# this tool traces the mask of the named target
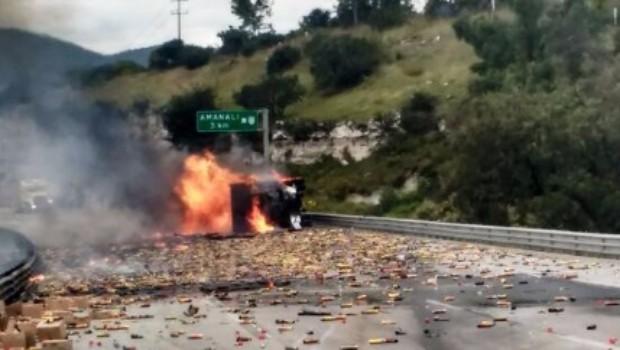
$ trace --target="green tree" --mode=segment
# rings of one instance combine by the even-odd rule
[[[149,59],[149,67],[153,69],[168,69],[176,67],[179,65],[181,53],[184,45],[183,41],[179,40],[173,40],[163,44],[162,46],[152,52]]]
[[[339,0],[336,6],[336,19],[341,26],[349,26],[367,23],[378,29],[382,29],[402,24],[412,12],[413,8],[411,0]]]
[[[404,0],[375,0],[372,4],[373,8],[368,18],[368,23],[374,28],[381,30],[401,25],[413,14],[413,7],[410,0],[402,1]]]
[[[600,17],[600,13],[596,11],[584,0],[570,0],[560,5],[554,6],[549,12],[550,21],[544,30],[546,35],[544,36],[548,54],[560,59],[563,64],[563,68],[571,80],[575,80],[583,75],[583,66],[588,56],[600,56],[602,50],[598,44],[598,36],[604,28],[604,22]]]
[[[522,55],[521,59],[530,62],[540,57],[544,47],[543,45],[544,31],[540,24],[540,21],[545,9],[545,2],[538,0],[519,0],[514,3],[514,8],[517,15],[517,20],[518,24],[515,33],[514,33],[518,41],[518,45],[519,51]]]
[[[336,16],[338,23],[342,26],[350,26],[355,25],[366,22],[372,10],[370,0],[339,0],[336,6]]]
[[[457,1],[447,0],[427,0],[424,10],[424,14],[431,17],[449,17],[456,16],[467,10],[474,11],[489,10],[490,8],[491,1],[487,0],[461,0]]]
[[[367,77],[374,73],[381,63],[381,51],[378,45],[366,39],[345,35],[334,37],[326,37],[319,41],[310,41],[310,47],[306,49],[310,52],[311,72],[318,87],[322,89],[327,89],[336,90],[349,88],[358,85]]]
[[[168,140],[176,147],[180,149],[186,149],[190,151],[200,151],[206,148],[213,149],[217,140],[213,135],[207,135],[198,133],[196,127],[196,112],[200,110],[209,110],[216,109],[215,100],[215,94],[211,88],[199,88],[186,94],[173,97],[170,101],[164,108],[162,115],[163,124],[168,133]]]
[[[149,68],[163,70],[183,66],[189,69],[195,69],[208,64],[215,50],[211,48],[206,48],[190,45],[185,45],[183,41],[179,40],[173,40],[164,44],[159,48],[152,52],[149,61]]]
[[[516,61],[517,57],[517,48],[514,42],[514,28],[511,24],[495,19],[462,17],[453,24],[453,28],[458,39],[463,40],[470,44],[474,49],[477,55],[482,61],[472,66],[472,70],[478,73],[483,73],[495,70],[503,70]]]
[[[240,91],[236,92],[233,97],[236,103],[245,108],[251,109],[268,108],[273,121],[282,119],[286,116],[285,112],[287,107],[296,102],[300,101],[306,91],[299,82],[297,76],[290,77],[268,76],[257,84],[243,86]]]
[[[227,30],[217,33],[222,42],[219,52],[224,55],[237,55],[241,54],[245,56],[250,56],[260,49],[268,48],[276,45],[284,40],[284,37],[272,31],[261,33],[256,35],[244,29],[229,27]]]
[[[231,5],[233,14],[234,14],[242,20],[242,28],[251,30],[253,33],[257,33],[263,26],[265,21],[271,14],[271,9],[272,5],[270,0],[232,0]]]
[[[224,55],[237,55],[241,53],[251,40],[251,33],[242,29],[232,28],[234,27],[229,27],[228,29],[217,34],[222,42],[219,52]]]
[[[304,16],[299,26],[303,29],[308,30],[328,27],[331,17],[330,11],[317,8],[311,11],[308,15]]]
[[[618,153],[609,151],[620,147],[620,139],[614,131],[620,124],[616,119],[605,117],[619,110],[612,102],[616,100],[618,91],[596,92],[592,96],[580,95],[571,88],[545,93],[501,92],[471,99],[459,108],[461,123],[452,135],[451,143],[455,157],[455,170],[449,183],[456,196],[456,203],[468,221],[500,224],[513,224],[583,230],[616,231],[620,228],[620,220],[613,213],[620,209],[620,170],[616,165],[620,160]]]

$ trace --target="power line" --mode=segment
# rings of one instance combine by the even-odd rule
[[[149,42],[155,33],[159,34],[162,27],[166,24],[168,16],[169,8],[167,3],[165,3],[161,6],[155,12],[154,10],[155,15],[152,20],[139,31],[138,34],[132,37],[131,41],[127,47],[130,49],[135,49],[138,45],[142,45],[145,41]]]
[[[183,16],[188,14],[188,11],[183,11],[182,3],[190,0],[172,0],[172,1],[177,3],[177,9],[171,13],[176,16],[177,16],[177,34],[178,40],[182,40],[182,18]]]

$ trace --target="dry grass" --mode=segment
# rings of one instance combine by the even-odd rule
[[[314,88],[308,60],[304,60],[289,73],[297,75],[308,92],[304,99],[290,108],[289,113],[296,117],[326,120],[363,120],[373,117],[378,113],[396,110],[416,91],[423,90],[433,93],[444,99],[463,95],[470,75],[469,68],[476,58],[470,47],[456,39],[449,20],[430,21],[423,18],[416,18],[406,25],[381,33],[362,27],[346,30],[332,30],[332,34],[348,33],[382,42],[385,51],[386,61],[377,72],[356,88],[327,96]],[[218,103],[222,108],[234,107],[233,94],[245,84],[258,81],[263,74],[266,61],[272,50],[263,50],[248,58],[220,57],[206,67],[193,71],[178,69],[165,72],[151,72],[120,77],[92,91],[92,97],[114,102],[125,107],[129,106],[137,99],[148,99],[156,106],[162,106],[173,96],[192,89],[197,86],[212,86],[217,93]],[[292,40],[291,44],[301,47],[306,38],[300,37]]]

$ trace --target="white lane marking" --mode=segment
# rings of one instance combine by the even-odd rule
[[[328,330],[321,336],[320,341],[322,343],[332,334],[335,328],[335,325],[332,324]]]
[[[596,341],[578,337],[575,336],[561,335],[556,334],[556,337],[579,344],[588,346],[588,348],[592,348],[609,349],[614,348],[614,345],[612,345]]]
[[[333,323],[321,337],[319,343],[319,344],[323,344],[326,339],[332,334],[335,328],[335,326]],[[296,347],[300,346],[302,344],[305,337],[305,335],[304,335],[296,341],[295,346]]]
[[[464,310],[463,308],[456,306],[440,302],[436,300],[428,299],[426,301],[427,304],[431,304],[433,305],[442,307],[447,309],[458,310]]]

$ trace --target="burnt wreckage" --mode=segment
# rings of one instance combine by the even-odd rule
[[[304,221],[302,214],[303,210],[303,197],[305,189],[305,181],[301,178],[292,178],[281,181],[267,181],[257,182],[254,186],[240,183],[231,185],[231,198],[233,229],[233,233],[246,233],[251,231],[251,226],[248,220],[249,215],[252,209],[252,205],[253,201],[258,200],[262,212],[266,215],[270,222],[280,228],[294,230],[300,230],[309,223]]]

